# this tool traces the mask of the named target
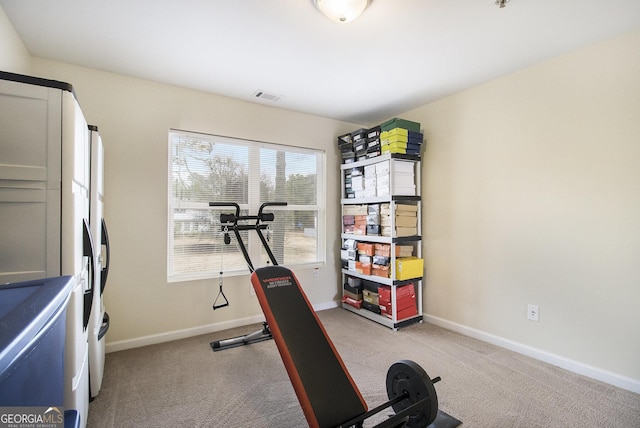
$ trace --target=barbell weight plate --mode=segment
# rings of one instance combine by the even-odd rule
[[[410,360],[402,360],[393,364],[388,370],[386,382],[388,398],[391,400],[406,394],[407,398],[393,405],[393,409],[397,413],[424,399],[427,400],[427,406],[416,414],[411,415],[406,427],[411,428],[421,428],[426,427],[433,422],[436,418],[438,410],[438,402],[435,388],[431,379],[420,365]]]

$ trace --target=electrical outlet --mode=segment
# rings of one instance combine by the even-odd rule
[[[527,305],[527,316],[528,320],[534,321],[537,322],[539,321],[539,309],[537,305],[534,305],[531,304]]]

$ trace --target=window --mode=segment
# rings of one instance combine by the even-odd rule
[[[263,202],[288,202],[287,207],[270,207],[264,212],[274,212],[275,218],[266,234],[270,239],[270,246],[279,264],[288,266],[317,265],[324,262],[324,155],[323,151],[225,137],[170,130],[169,141],[168,278],[169,282],[216,277],[223,271],[226,276],[248,272],[247,264],[231,232],[231,244],[226,245],[220,223],[220,213],[233,212],[233,208],[225,209],[208,207],[210,201],[239,203],[242,214],[255,214]],[[268,258],[255,232],[243,232],[242,236],[255,267],[266,265]]]

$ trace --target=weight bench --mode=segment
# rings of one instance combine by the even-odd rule
[[[381,428],[386,427],[428,427],[439,417],[443,422],[436,426],[458,426],[460,422],[438,410],[437,396],[433,384],[441,379],[430,379],[420,366],[410,361],[404,360],[393,364],[387,375],[387,390],[390,401],[369,412],[366,403],[292,271],[283,266],[270,266],[256,269],[251,276],[251,281],[264,314],[309,426],[313,428],[344,427],[361,427],[365,419],[391,406],[397,413],[375,427]]]
[[[251,281],[266,320],[264,328],[257,336],[274,339],[306,419],[311,428],[362,428],[364,420],[390,407],[395,411],[394,415],[374,427],[379,428],[420,428],[429,427],[448,428],[457,427],[461,422],[438,410],[438,402],[434,385],[440,378],[431,379],[419,365],[409,360],[402,360],[395,363],[388,369],[386,384],[389,401],[369,411],[366,403],[292,271],[278,264],[262,232],[265,227],[263,222],[273,220],[273,213],[262,213],[265,207],[271,205],[286,205],[286,203],[266,203],[261,206],[256,216],[240,216],[239,204],[210,202],[210,207],[233,206],[236,214],[221,214],[220,218],[226,235],[231,226],[251,273]],[[239,230],[255,230],[274,265],[255,269],[240,235]],[[214,350],[255,342],[249,339],[257,335],[251,335],[211,343]],[[255,220],[255,224],[249,225],[238,224],[239,220]],[[229,243],[229,239],[225,236],[225,243]]]

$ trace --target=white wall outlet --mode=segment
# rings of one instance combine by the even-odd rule
[[[537,305],[534,305],[530,304],[528,305],[527,306],[527,318],[532,321],[538,322],[539,320],[539,309]]]

